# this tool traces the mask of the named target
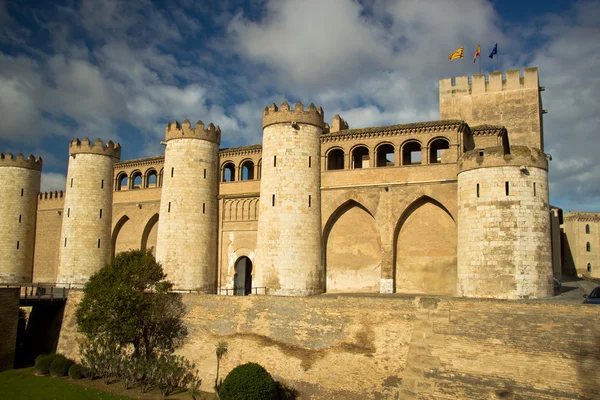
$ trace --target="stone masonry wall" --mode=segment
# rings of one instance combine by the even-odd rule
[[[51,198],[46,198],[49,196],[43,196],[38,201],[37,219],[35,235],[35,248],[34,259],[33,282],[51,283],[56,282],[59,262],[62,220],[63,218],[64,198],[62,192],[59,197],[53,194]]]
[[[220,376],[225,377],[232,368],[246,362],[258,362],[277,378],[299,390],[303,399],[532,399],[592,399],[600,396],[600,379],[596,369],[600,358],[600,333],[596,328],[597,309],[592,305],[534,301],[512,301],[400,296],[328,295],[298,298],[266,296],[224,296],[188,294],[182,296],[189,312],[184,319],[190,333],[187,341],[178,352],[196,362],[207,388],[214,381],[216,368],[215,345],[219,340],[227,340],[230,352],[221,361]],[[76,358],[81,335],[76,332],[74,313],[82,292],[72,291],[69,295],[57,352]]]
[[[57,277],[57,283],[86,283],[89,277],[110,262],[112,249],[111,243],[113,163],[117,160],[111,156],[89,153],[78,153],[70,156],[67,178],[67,188],[62,216],[62,232],[59,246],[60,250],[60,262]]]
[[[3,185],[0,196],[0,281],[13,282],[31,282],[33,271],[33,261],[37,203],[37,198],[40,188],[41,170],[36,169],[6,166],[3,158],[3,165],[0,165],[0,180]]]
[[[13,368],[16,347],[19,307],[19,288],[2,288],[0,291],[0,325],[3,329],[0,329],[0,371]]]

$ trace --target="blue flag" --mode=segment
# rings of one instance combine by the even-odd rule
[[[489,58],[493,58],[494,55],[497,55],[498,51],[497,50],[497,42],[494,47],[489,56]]]

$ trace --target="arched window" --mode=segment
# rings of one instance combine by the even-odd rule
[[[378,167],[395,166],[395,150],[392,144],[383,144],[378,146],[376,150],[376,166]]]
[[[589,224],[586,224],[585,229],[585,233],[588,234],[590,233],[590,228]]]
[[[260,159],[258,163],[257,168],[256,179],[260,180],[261,179],[262,169],[262,159]]]
[[[240,180],[253,180],[254,178],[254,164],[252,160],[247,160],[241,163],[241,173]]]
[[[328,151],[327,156],[327,170],[337,170],[344,169],[344,157],[345,155],[343,149],[335,148]]]
[[[442,154],[443,150],[449,150],[449,142],[445,139],[439,138],[441,139],[436,139],[430,143],[429,152],[430,152],[429,157],[429,163],[442,163]]]
[[[235,177],[235,166],[232,162],[228,162],[223,165],[222,172],[222,182],[229,182],[234,181]]]
[[[587,266],[587,272],[591,272],[592,269],[591,264],[592,263],[588,263]]]
[[[369,149],[364,146],[359,146],[354,148],[352,152],[352,167],[356,169],[359,168],[369,168]]]
[[[591,246],[589,242],[587,242],[586,245],[586,251],[589,252],[591,251]]]
[[[138,189],[142,188],[142,181],[143,181],[142,177],[142,173],[139,171],[135,171],[131,176],[131,189]]]
[[[162,187],[163,184],[164,168],[162,168],[158,176],[158,181],[157,183],[159,187]]]
[[[414,165],[421,164],[422,157],[421,148],[421,143],[414,141],[409,142],[405,143],[402,149],[402,165]]]
[[[126,190],[128,189],[128,177],[126,173],[122,172],[117,176],[116,185],[116,189],[117,191]]]
[[[158,177],[157,179],[157,174],[156,170],[152,169],[146,172],[146,183],[145,187],[150,188],[152,188],[157,187]]]

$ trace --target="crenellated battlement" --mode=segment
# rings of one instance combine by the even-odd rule
[[[337,114],[333,117],[332,124],[330,131],[331,133],[338,132],[340,131],[349,129],[349,125],[348,125],[347,121],[342,118],[341,118],[339,114]]]
[[[48,200],[62,200],[64,197],[64,193],[61,189],[61,191],[47,192],[40,192],[38,195],[38,199],[39,201]]]
[[[167,124],[165,138],[166,141],[182,138],[190,138],[201,139],[220,144],[221,136],[221,132],[220,127],[211,123],[205,128],[203,121],[199,120],[192,129],[190,121],[186,119],[180,126],[179,121],[174,121]]]
[[[292,111],[287,101],[284,101],[279,108],[274,103],[264,109],[262,123],[263,129],[270,125],[282,123],[296,123],[307,124],[319,127],[323,129],[324,127],[324,113],[321,107],[317,108],[311,103],[305,112],[304,105],[300,102],[296,102]]]
[[[504,72],[493,72],[488,75],[482,74],[478,74],[471,76],[463,76],[452,78],[447,78],[439,80],[439,86],[440,96],[463,96],[505,91],[525,89],[532,89],[539,90],[539,79],[537,66],[532,68],[525,68],[522,77],[520,70],[507,70],[504,77]]]
[[[548,170],[548,162],[546,154],[539,149],[526,146],[510,146],[510,153],[507,153],[503,146],[496,146],[483,149],[476,149],[464,153],[458,164],[460,172],[481,168],[509,166],[516,166],[535,167]]]
[[[106,142],[106,146],[100,138],[96,139],[93,144],[87,137],[80,141],[77,137],[76,139],[72,140],[69,147],[69,155],[85,153],[104,155],[115,158],[120,159],[121,153],[121,147],[119,143],[114,143],[111,141]]]
[[[0,167],[15,167],[32,169],[41,171],[42,169],[43,161],[41,157],[35,157],[31,155],[27,158],[21,153],[15,156],[11,153],[0,153]]]

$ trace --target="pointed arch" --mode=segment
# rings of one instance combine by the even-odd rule
[[[122,215],[118,220],[113,229],[113,231],[111,239],[112,249],[112,257],[113,259],[115,255],[116,245],[118,235],[122,228],[125,223],[131,219],[126,215]]]
[[[156,213],[151,216],[147,223],[145,225],[141,240],[140,249],[145,252],[148,248],[149,238],[151,244],[154,243],[149,247],[153,248],[153,254],[155,254],[156,235],[156,231],[155,227],[159,219],[159,215],[160,214]]]
[[[323,236],[323,259],[325,282],[325,291],[332,292],[379,292],[379,286],[381,275],[381,238],[373,215],[365,206],[354,199],[350,199],[341,204],[331,215],[325,225]]]
[[[421,196],[411,203],[400,216],[394,230],[393,245],[393,266],[394,286],[396,292],[411,293],[446,294],[454,295],[456,288],[456,243],[457,237],[456,220],[447,208],[440,202],[428,196]]]

